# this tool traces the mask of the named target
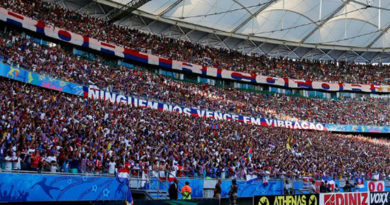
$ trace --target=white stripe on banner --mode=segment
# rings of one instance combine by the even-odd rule
[[[157,102],[140,99],[134,97],[121,95],[114,93],[101,90],[95,86],[88,86],[88,93],[86,97],[93,99],[98,99],[118,104],[122,103],[134,107],[149,108],[162,111],[176,112],[182,114],[195,117],[201,117],[210,118],[218,120],[232,120],[244,123],[272,127],[280,127],[292,129],[315,130],[321,131],[325,131],[326,127],[320,123],[315,123],[292,121],[288,121],[268,119],[251,117],[233,114],[229,114],[197,109],[184,107]]]

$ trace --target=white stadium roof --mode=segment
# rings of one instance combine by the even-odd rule
[[[252,53],[285,56],[293,58],[309,58],[325,60],[351,60],[361,62],[390,62],[390,0],[151,0],[126,17],[116,22],[116,23],[145,31],[218,47],[223,47],[240,50],[246,53]],[[94,15],[106,15],[114,7],[118,9],[132,0],[96,0],[92,1],[60,0],[67,7]]]

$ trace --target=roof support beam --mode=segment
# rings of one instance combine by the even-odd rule
[[[158,14],[156,15],[160,17],[162,16],[168,12],[182,2],[184,0],[178,0],[172,4],[168,7]]]
[[[184,32],[184,37],[188,39],[186,40],[192,42],[192,40],[189,35],[196,30],[190,30],[186,33],[185,34],[184,30],[182,30],[182,29],[179,25],[178,27],[183,31],[181,32]]]
[[[254,44],[254,48],[253,46],[250,51],[246,53],[251,53],[255,50],[257,49],[264,53],[265,54],[267,53],[260,47],[262,46],[266,43],[262,43],[258,45],[257,45],[252,42]]]
[[[353,60],[356,61],[356,59],[360,57],[361,58],[367,62],[369,62],[369,60],[367,58],[363,57],[364,52],[363,54],[360,54],[355,51],[350,51],[356,54],[357,55],[355,59]]]
[[[239,5],[244,9],[251,15],[253,15],[247,7],[246,7],[242,4],[240,4],[242,3],[236,0],[232,0]]]
[[[325,54],[327,56],[333,60],[337,60],[335,58],[329,55],[330,54],[332,50],[330,50],[327,52],[326,52],[321,49],[318,49]]]
[[[273,3],[277,1],[278,0],[270,0],[270,1],[266,3],[266,4],[261,7],[254,13],[249,17],[246,19],[240,24],[231,31],[233,33],[237,32],[237,31],[245,25],[252,19],[258,15],[260,13],[267,8]]]
[[[112,7],[113,9],[117,9],[122,7],[122,3],[121,5],[120,3],[109,0],[93,0],[96,2],[100,4],[102,4]]]
[[[300,59],[305,59],[305,56],[309,55],[313,49],[309,49],[298,58]],[[323,51],[322,50],[322,52],[323,52]]]
[[[240,41],[236,41],[238,42],[233,45],[231,45],[231,49],[238,50],[238,45],[239,45],[246,40],[238,40]]]
[[[383,30],[382,31],[373,41],[369,42],[371,43],[366,47],[371,48],[371,46],[379,40],[390,28],[390,25],[389,25]]]
[[[291,49],[287,47],[290,51],[286,56],[287,58],[292,54],[294,54],[297,58],[301,58],[300,57],[295,51],[300,48],[298,47],[296,47],[291,50]]]
[[[334,17],[335,13],[336,14],[344,8],[351,0],[344,0],[344,3],[341,5],[330,14],[327,18],[322,21],[320,21],[322,22],[308,34],[299,42],[303,43],[304,42],[311,36],[319,29],[324,25],[330,20]]]
[[[115,10],[111,10],[106,16],[107,20],[112,23],[113,22],[122,18],[129,14],[133,11],[137,9],[150,1],[151,0],[131,0],[125,4],[122,4],[121,8]]]
[[[381,56],[379,55],[383,55],[381,54],[383,53],[379,52],[373,57],[372,58],[370,61],[370,63],[374,63],[377,58]],[[380,62],[379,60],[378,62]]]
[[[342,53],[338,56],[336,60],[338,61],[343,60],[344,57],[344,61],[348,61],[349,57],[347,55],[347,51],[342,51]]]
[[[205,38],[209,35],[211,35],[211,33],[207,33],[205,32],[201,37],[196,40],[194,38],[194,42],[197,43],[201,44],[200,43],[200,41]]]
[[[225,46],[226,49],[230,49],[229,48],[225,42],[223,42],[225,41],[221,39],[218,35],[214,34],[215,36],[220,42],[221,43]]]
[[[97,3],[96,3],[103,13],[104,14],[106,14],[106,12],[102,6],[101,4]]]
[[[165,32],[169,32],[170,31],[172,27],[175,27],[173,25],[169,25],[169,24],[161,30],[158,34],[163,35],[164,35]]]
[[[179,26],[177,26],[178,28],[182,33],[183,34],[182,37],[184,37],[188,40],[186,41],[191,41],[191,40],[187,34],[190,34],[193,30],[188,31],[187,33]]]
[[[91,1],[87,3],[82,6],[78,9],[77,8],[76,12],[81,12],[88,7],[94,3],[96,2],[93,1]]]

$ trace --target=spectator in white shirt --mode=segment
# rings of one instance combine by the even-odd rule
[[[109,171],[108,169],[109,174],[114,174],[115,173],[116,163],[112,157],[109,163]]]

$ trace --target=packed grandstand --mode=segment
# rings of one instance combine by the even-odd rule
[[[117,170],[127,166],[133,176],[145,175],[159,177],[204,177],[228,179],[246,179],[250,176],[308,176],[316,178],[327,176],[335,178],[361,177],[370,178],[375,175],[382,179],[390,177],[390,141],[386,138],[373,138],[357,134],[342,134],[334,132],[261,126],[237,120],[219,120],[214,117],[199,117],[137,106],[111,102],[104,100],[61,92],[49,85],[39,86],[17,81],[17,76],[2,76],[0,83],[0,161],[4,170],[17,169],[39,171],[113,174]],[[326,124],[376,126],[390,126],[390,98],[373,98],[368,93],[354,98],[340,96],[329,99],[297,96],[280,93],[250,91],[227,86],[218,86],[181,80],[164,74],[152,66],[129,61],[125,64],[118,65],[118,57],[101,52],[86,49],[17,27],[14,21],[5,20],[1,24],[0,53],[3,65],[24,69],[44,76],[123,95],[166,103],[183,107],[249,116],[267,119]],[[390,69],[387,65],[357,64],[350,62],[322,62],[305,59],[293,60],[280,57],[250,56],[234,50],[220,49],[142,32],[113,24],[98,18],[68,10],[56,4],[37,0],[26,1],[12,0],[1,0],[1,7],[13,12],[15,16],[21,15],[77,33],[125,47],[171,59],[224,69],[274,77],[337,82],[383,85],[390,85]]]

